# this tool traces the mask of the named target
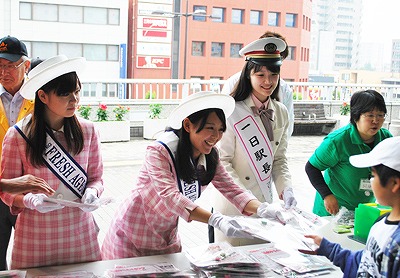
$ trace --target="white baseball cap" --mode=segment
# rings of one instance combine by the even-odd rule
[[[373,148],[371,152],[365,154],[355,155],[350,157],[350,163],[354,166],[358,168],[364,168],[378,165],[382,164],[390,168],[400,172],[400,136],[394,137],[385,139],[379,143]]]

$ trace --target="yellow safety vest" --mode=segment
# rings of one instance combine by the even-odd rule
[[[3,141],[6,133],[9,128],[9,124],[8,121],[2,101],[0,100],[0,159],[1,161],[2,145]],[[24,99],[22,104],[18,115],[17,122],[24,118],[24,117],[32,112],[34,107],[34,102],[35,101],[31,100]]]

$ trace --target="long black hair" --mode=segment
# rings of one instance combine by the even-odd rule
[[[45,149],[46,137],[46,129],[49,129],[45,121],[45,109],[46,105],[41,101],[38,95],[38,91],[42,90],[47,94],[54,93],[58,95],[64,95],[76,91],[77,85],[82,86],[76,72],[71,72],[62,75],[50,81],[44,85],[36,92],[34,110],[32,117],[27,125],[27,137],[31,143],[27,144],[26,153],[32,165],[37,166],[44,166],[44,161],[42,155]],[[68,118],[64,118],[64,133],[68,150],[73,154],[79,154],[83,149],[84,141],[82,129],[75,114],[74,116]],[[50,131],[51,137],[53,135]]]
[[[242,69],[240,77],[233,90],[231,96],[237,101],[241,101],[246,99],[250,95],[253,90],[250,79],[250,76],[252,72],[256,73],[260,71],[264,66],[256,64],[250,61],[247,61]],[[267,65],[266,68],[271,72],[275,74],[280,74],[280,66],[272,65]],[[280,83],[280,77],[278,83],[276,87],[270,97],[275,100],[279,101],[278,95]]]
[[[219,160],[219,156],[217,151],[214,147],[210,153],[205,155],[207,169],[203,172],[198,172],[192,162],[193,149],[189,134],[183,127],[178,130],[174,130],[179,139],[177,150],[176,161],[177,172],[182,180],[188,183],[192,183],[193,181],[198,179],[202,185],[206,185],[211,182],[215,175],[217,165]],[[220,109],[214,108],[209,109],[205,109],[194,113],[187,117],[191,123],[195,124],[200,123],[196,133],[200,132],[204,127],[210,114],[215,112],[223,125],[223,130],[225,133],[226,127],[226,120],[224,112]]]

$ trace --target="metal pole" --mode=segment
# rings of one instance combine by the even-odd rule
[[[188,15],[189,17],[188,10],[188,0],[186,0],[186,13],[184,14],[185,18],[185,39],[184,44],[185,42],[184,49],[184,60],[183,79],[186,79],[186,69],[187,57],[187,53],[188,35]]]

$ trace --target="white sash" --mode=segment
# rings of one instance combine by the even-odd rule
[[[157,141],[165,147],[170,155],[171,159],[172,159],[177,176],[177,183],[179,190],[182,194],[193,202],[199,198],[201,194],[201,186],[198,180],[194,181],[194,182],[189,184],[184,181],[180,179],[178,171],[176,167],[175,157],[178,143],[179,139],[174,132],[170,131],[171,132],[166,132],[160,136]]]
[[[229,117],[228,122],[232,127],[245,153],[247,154],[246,157],[266,201],[270,203],[273,201],[273,196],[271,188],[272,179],[271,175],[274,157],[272,149],[271,143],[265,134],[264,130],[260,128],[252,114],[248,110],[244,102],[237,102],[233,114]]]
[[[82,197],[86,188],[87,180],[87,174],[85,171],[73,158],[63,147],[58,141],[49,135],[48,131],[46,131],[46,144],[45,149],[43,155],[44,161],[46,165],[60,180],[71,191],[79,198],[83,198]],[[21,121],[14,126],[24,139],[30,144],[29,140],[23,132],[21,127],[17,125],[19,124],[23,125]]]

